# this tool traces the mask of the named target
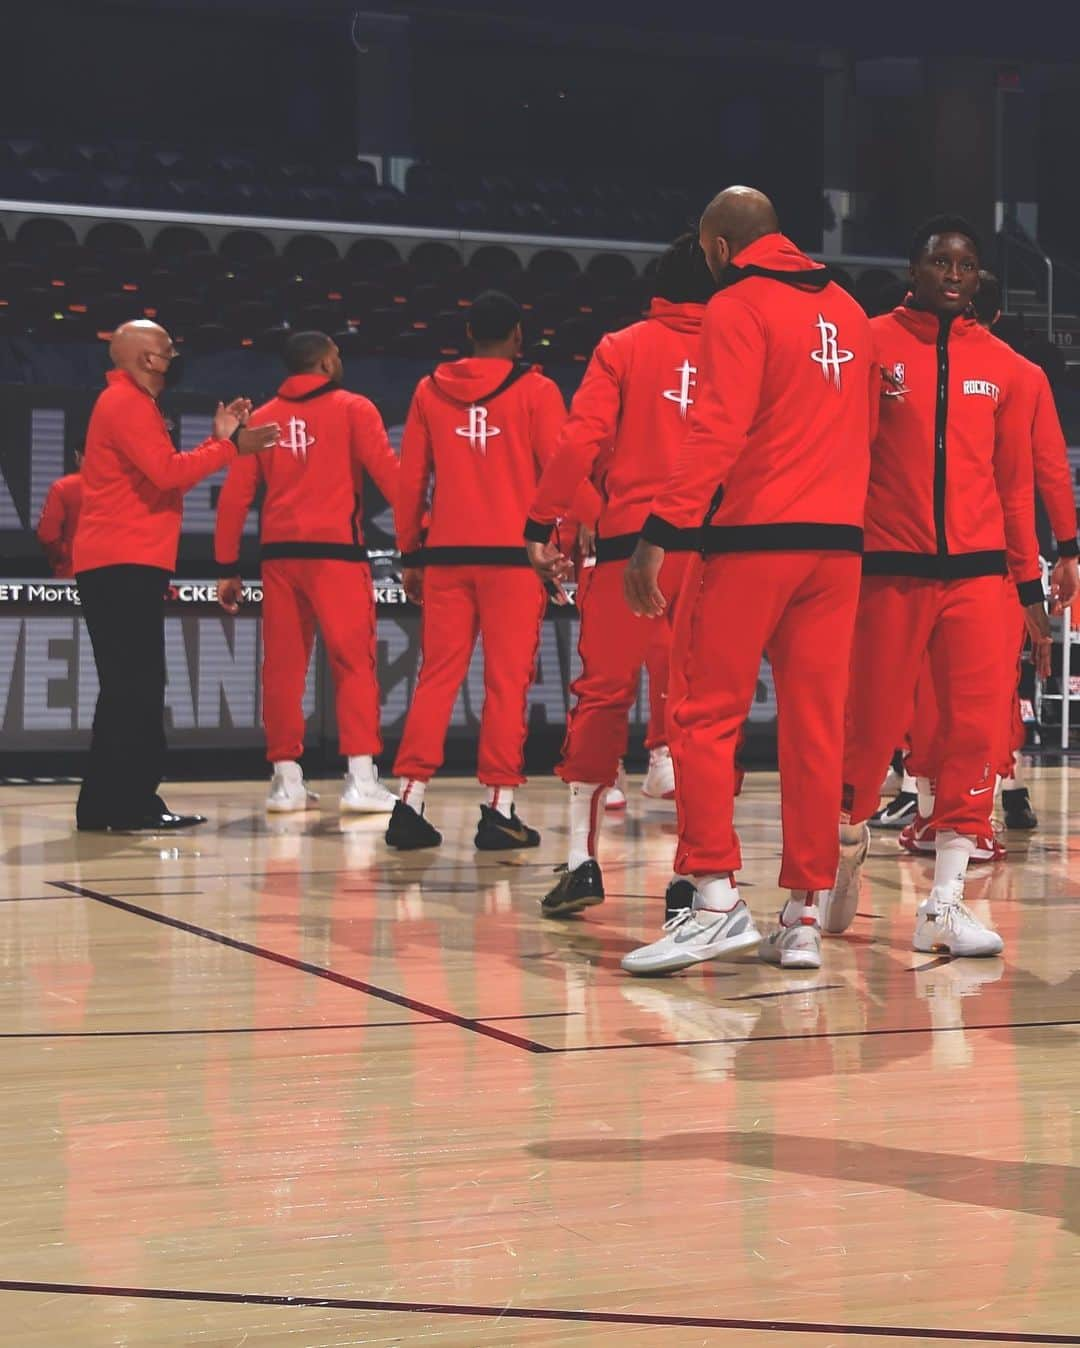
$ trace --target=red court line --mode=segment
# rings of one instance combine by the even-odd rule
[[[407,1009],[533,1053],[546,1053],[555,1051],[550,1047],[483,1023],[350,977],[323,966],[315,965],[177,918],[145,908],[116,897],[72,883],[49,881],[49,885],[199,937],[326,980]]]
[[[1037,1344],[1080,1344],[1079,1335],[1038,1334],[1015,1331],[991,1331],[728,1318],[578,1310],[557,1308],[454,1304],[167,1289],[134,1288],[58,1283],[0,1280],[0,1291],[36,1292],[57,1295],[82,1295],[155,1300],[447,1315],[477,1318],[561,1321],[671,1327],[698,1327],[770,1332],[873,1336],[887,1338],[926,1338],[962,1341]]]

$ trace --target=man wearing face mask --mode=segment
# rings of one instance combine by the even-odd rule
[[[1003,949],[1002,939],[962,903],[968,861],[993,845],[991,824],[1002,700],[1003,633],[1013,630],[1008,605],[1021,605],[1037,660],[1050,640],[1034,528],[1032,429],[1016,355],[981,327],[971,307],[979,285],[979,243],[973,228],[958,216],[930,220],[915,234],[910,255],[911,293],[901,307],[872,321],[876,358],[883,377],[879,427],[872,447],[862,587],[854,637],[845,737],[840,863],[835,887],[822,900],[822,929],[835,933],[847,930],[857,909],[860,872],[870,844],[866,821],[877,807],[882,769],[906,727],[921,663],[909,653],[926,651],[940,718],[937,790],[929,825],[937,832],[934,886],[917,914],[913,948],[962,956],[995,956]]]
[[[114,367],[95,405],[87,431],[83,464],[83,504],[73,548],[73,568],[98,671],[99,687],[88,766],[77,805],[77,828],[92,831],[167,831],[203,822],[202,817],[171,814],[157,793],[164,758],[164,592],[176,563],[184,492],[240,455],[254,452],[277,440],[279,427],[243,428],[251,405],[245,398],[217,408],[211,437],[192,452],[176,452],[156,402],[179,356],[168,333],[155,323],[139,319],[116,329],[109,350]]]

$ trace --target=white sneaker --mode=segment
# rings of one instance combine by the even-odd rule
[[[622,760],[620,759],[615,783],[608,791],[604,803],[604,810],[610,812],[617,812],[627,809],[627,797],[626,793],[627,783],[625,768]]]
[[[839,862],[836,880],[832,890],[823,891],[819,896],[821,930],[830,934],[840,934],[847,930],[856,915],[861,883],[861,870],[867,858],[871,840],[869,825],[864,825],[862,839],[854,844],[841,844]]]
[[[649,766],[641,789],[644,796],[654,799],[675,800],[675,779],[673,763],[668,746],[662,746],[650,751]]]
[[[821,948],[821,929],[818,921],[819,911],[817,907],[805,908],[805,916],[791,925],[785,925],[781,919],[761,942],[759,949],[759,957],[763,962],[793,969],[819,969],[822,963]]]
[[[947,895],[933,889],[929,898],[918,909],[912,949],[924,953],[946,953],[955,958],[974,957],[993,957],[1002,953],[1004,944],[1000,935],[984,924],[962,901],[963,885],[961,880]]]
[[[340,800],[340,810],[344,813],[371,814],[382,814],[391,813],[398,798],[380,783],[376,775],[372,780],[359,779],[347,773],[345,777],[345,788]]]
[[[663,924],[664,935],[654,942],[634,950],[622,958],[621,967],[631,974],[653,974],[674,972],[711,959],[730,957],[753,948],[762,941],[752,915],[741,898],[728,912],[683,909]]]
[[[291,813],[306,810],[310,805],[317,802],[318,796],[307,789],[299,765],[295,763],[280,763],[276,765],[265,807],[269,813]]]

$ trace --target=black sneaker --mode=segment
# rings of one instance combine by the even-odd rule
[[[539,832],[527,826],[519,819],[512,805],[509,817],[492,807],[482,804],[480,808],[481,816],[475,839],[475,847],[480,850],[507,850],[539,846],[541,839]]]
[[[1027,787],[1002,791],[1002,799],[1005,828],[1030,831],[1038,828],[1038,820],[1031,805]]]
[[[422,806],[419,812],[400,800],[395,803],[385,835],[385,841],[388,846],[402,850],[413,850],[440,846],[443,840],[442,835],[424,817]]]
[[[571,871],[566,867],[558,868],[563,872],[557,884],[543,899],[540,906],[542,914],[549,917],[563,917],[603,902],[604,894],[602,875],[597,862],[591,858]]]
[[[679,912],[691,908],[696,891],[695,887],[689,880],[673,878],[665,891],[665,920],[669,920]]]
[[[889,829],[901,829],[914,820],[917,813],[917,794],[912,792],[902,791],[872,816],[869,822],[873,827]]]

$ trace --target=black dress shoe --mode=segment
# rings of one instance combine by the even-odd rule
[[[481,817],[475,838],[475,847],[479,850],[509,850],[539,846],[541,839],[539,832],[527,826],[519,819],[513,806],[508,817],[492,807],[481,804]]]
[[[1005,827],[1009,829],[1032,831],[1038,828],[1038,820],[1031,805],[1027,787],[1002,791],[1002,799]]]
[[[541,901],[541,914],[550,917],[561,917],[568,916],[590,906],[594,906],[603,902],[604,896],[602,876],[598,863],[591,858],[572,870],[561,868],[563,872],[557,884]]]
[[[385,841],[388,846],[401,850],[414,850],[440,846],[443,840],[441,833],[425,819],[422,806],[420,813],[400,800],[395,803],[385,835]]]
[[[669,920],[681,911],[692,908],[693,900],[697,890],[690,880],[673,878],[667,887],[665,894],[665,920]]]
[[[129,822],[97,823],[78,822],[77,827],[78,831],[130,834],[171,832],[200,825],[207,822],[206,817],[199,815],[181,815],[166,811],[160,813],[150,814]]]

